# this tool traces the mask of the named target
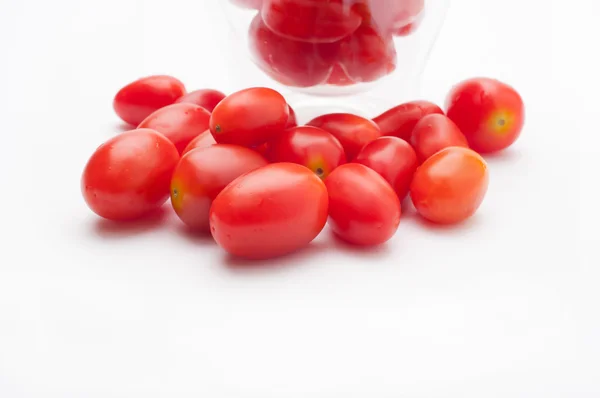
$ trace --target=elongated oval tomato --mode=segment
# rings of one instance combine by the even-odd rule
[[[202,133],[192,140],[186,147],[182,153],[182,156],[194,149],[201,148],[206,148],[216,144],[216,142],[213,137],[210,131],[208,129]]]
[[[363,147],[368,143],[380,137],[381,135],[379,127],[372,121],[356,115],[344,113],[335,113],[320,116],[307,123],[307,125],[320,128],[330,133],[339,140],[343,147],[347,157],[347,161],[352,161]]]
[[[425,161],[419,168],[413,178],[410,189],[410,195],[417,212],[426,219],[436,223],[447,224],[457,223],[471,217],[481,205],[487,191],[489,179],[487,164],[480,155],[470,149],[461,147],[449,147],[438,152]]]
[[[262,10],[262,17],[268,27],[278,35],[292,40],[316,43],[328,43],[335,42],[353,33],[361,24],[363,18],[351,7],[346,7],[338,2],[318,0],[264,0]]]
[[[464,81],[455,86],[448,95],[446,103],[448,117],[454,121],[466,137],[472,149],[481,153],[489,153],[499,151],[512,145],[519,137],[525,121],[525,109],[522,98],[514,88],[497,80],[486,78],[476,78]]]
[[[372,169],[382,176],[392,187],[401,201],[406,197],[414,174],[419,164],[417,156],[414,149],[405,141],[396,137],[381,137],[366,145],[357,156],[354,162],[362,164]]]
[[[182,103],[170,105],[160,109],[153,113],[140,123],[139,128],[147,128],[155,130],[166,136],[176,147],[181,154],[188,144],[195,138],[203,132],[207,130],[209,126],[210,114],[207,110],[195,104]]]
[[[344,240],[355,245],[370,246],[382,244],[393,236],[399,225],[401,213],[401,206],[398,197],[387,181],[377,173],[364,165],[356,163],[350,163],[337,167],[325,181],[329,197],[329,224],[335,234]]]
[[[381,130],[382,135],[387,136],[395,136],[401,138],[406,141],[410,141],[413,129],[421,118],[429,114],[443,114],[442,108],[428,101],[414,101],[402,104],[390,109],[372,120],[378,125]]]
[[[173,103],[187,92],[182,82],[171,76],[159,75],[156,76],[148,76],[133,82],[122,88],[116,95],[113,102],[113,107],[118,116],[124,121],[132,125],[136,126],[152,113],[157,110]]]
[[[288,104],[288,111],[289,113],[288,120],[285,127],[286,129],[298,126],[296,114],[293,108]]]
[[[220,102],[214,110],[210,118],[210,129],[213,136],[218,143],[228,143],[251,147],[260,145],[272,139],[284,130],[289,118],[289,107],[283,96],[276,91],[268,88],[249,88],[230,95]]]
[[[300,164],[312,170],[319,178],[323,179],[327,177],[329,173],[342,164],[346,162],[346,156],[343,148],[339,141],[332,135],[326,131],[315,127],[307,126],[301,126],[286,130],[274,140],[269,143],[266,156],[272,162],[288,162]]]
[[[411,137],[411,143],[416,152],[421,163],[437,152],[447,147],[455,146],[468,148],[469,146],[465,137],[453,121],[444,115],[436,114],[431,114],[424,117],[418,122],[413,131]]]
[[[123,133],[107,141],[96,150],[87,163],[82,176],[81,185],[83,196],[90,209],[103,218],[118,221],[132,220],[143,216],[160,207],[168,199],[171,175],[179,159],[179,155],[174,145],[160,133],[149,129],[138,129]]]
[[[189,103],[197,105],[202,107],[208,111],[212,112],[218,103],[226,97],[226,95],[218,90],[208,89],[202,89],[193,91],[179,98],[175,103]]]
[[[276,163],[264,167],[241,176],[226,187],[214,200],[210,212],[211,233],[218,244],[232,255],[253,259],[266,259],[287,254],[307,246],[322,230],[327,220],[328,204],[327,191],[324,184],[315,174],[305,167],[291,163]]]
[[[267,165],[266,159],[251,149],[233,145],[218,144],[205,148],[194,149],[182,157],[173,174],[171,182],[171,203],[179,218],[191,229],[209,232],[209,211],[213,200],[228,184],[241,175]]]

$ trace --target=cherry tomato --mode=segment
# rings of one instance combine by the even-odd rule
[[[249,39],[250,51],[257,66],[273,79],[286,86],[299,87],[310,87],[324,83],[330,73],[337,53],[337,45],[327,45],[293,41],[277,35],[266,26],[258,14],[251,23],[249,31]]]
[[[259,145],[272,139],[284,130],[289,118],[289,107],[283,96],[276,91],[268,88],[249,88],[230,95],[220,102],[214,110],[210,119],[210,129],[213,136],[218,143],[228,143],[251,147]]]
[[[419,164],[415,150],[405,141],[396,137],[381,137],[366,145],[357,156],[354,162],[362,164],[372,169],[382,176],[393,188],[400,200],[403,200],[407,194],[414,174]]]
[[[335,42],[351,34],[358,29],[362,21],[361,16],[351,8],[337,2],[318,0],[265,0],[262,9],[262,17],[268,27],[280,36],[293,40],[316,43],[328,43]]]
[[[263,0],[228,0],[231,2],[235,5],[242,8],[253,9],[258,10],[261,8]]]
[[[401,213],[401,206],[397,195],[387,181],[377,173],[364,165],[356,163],[349,163],[336,168],[325,181],[329,197],[329,224],[335,234],[344,240],[355,245],[370,246],[381,244],[390,239],[396,231],[399,225]]]
[[[81,182],[82,194],[90,209],[103,218],[118,221],[132,220],[143,216],[162,206],[169,196],[169,184],[172,173],[179,160],[179,155],[174,145],[160,133],[149,129],[139,129],[125,132],[107,141],[94,152],[84,169]]]
[[[176,147],[181,154],[189,143],[209,127],[210,113],[205,109],[197,105],[186,103],[180,103],[167,106],[156,111],[141,122],[138,128],[147,128],[155,130],[166,136]]]
[[[214,200],[210,212],[210,223],[212,236],[220,246],[233,255],[253,259],[266,259],[287,254],[307,246],[322,230],[327,220],[328,204],[328,195],[324,184],[315,174],[305,167],[291,163],[276,163],[264,167],[241,176],[226,187]]]
[[[350,79],[355,82],[371,82],[391,73],[395,70],[397,61],[395,46],[391,35],[382,35],[374,28],[368,25],[362,25],[359,29],[339,43],[338,56],[339,61]]]
[[[220,101],[226,97],[226,95],[219,91],[211,89],[201,89],[189,93],[179,98],[175,103],[191,103],[202,107],[211,113]]]
[[[374,122],[380,127],[383,136],[395,136],[410,141],[412,131],[419,120],[426,115],[436,113],[443,114],[442,109],[433,103],[425,101],[414,101],[399,105],[374,118]]]
[[[437,152],[447,147],[455,146],[468,148],[469,146],[465,137],[453,121],[444,115],[438,114],[431,114],[422,118],[417,124],[413,130],[411,137],[411,143],[416,152],[421,163]]]
[[[339,141],[331,134],[324,130],[315,127],[307,126],[302,126],[287,130],[273,141],[269,143],[267,154],[267,158],[272,162],[288,162],[300,164],[312,170],[319,178],[323,179],[327,177],[330,172],[346,161],[346,156],[343,148]]]
[[[143,78],[133,82],[122,88],[116,95],[113,102],[113,107],[118,116],[125,122],[136,126],[148,116],[155,111],[165,106],[172,104],[187,92],[182,82],[171,76],[158,75]]]
[[[199,148],[206,148],[216,144],[216,142],[213,137],[210,131],[208,129],[202,133],[192,140],[186,147],[182,153],[182,156],[194,149]]]
[[[253,147],[252,149],[256,152],[265,157],[267,156],[267,154],[269,147],[269,143],[267,142],[260,145]]]
[[[251,149],[234,145],[222,144],[217,144],[206,148],[195,149],[182,157],[173,174],[171,182],[171,203],[179,218],[191,229],[209,232],[209,211],[213,200],[228,184],[241,175],[269,164],[263,157]]]
[[[376,28],[379,32],[387,34],[397,31],[401,28],[406,26],[418,19],[424,8],[424,0],[365,0],[355,6],[367,23]]]
[[[286,129],[289,128],[295,127],[298,125],[297,122],[296,114],[292,107],[288,104],[288,110],[289,114],[287,123],[285,127]]]
[[[447,97],[446,104],[448,117],[454,121],[466,137],[472,149],[481,153],[489,153],[499,151],[512,145],[519,138],[525,119],[525,108],[521,97],[515,89],[508,85],[497,80],[486,78],[477,78],[464,81],[453,88]]]
[[[339,64],[335,64],[332,70],[330,75],[327,80],[327,84],[339,86],[346,86],[350,85],[355,84],[348,75],[343,66]]]
[[[458,223],[472,216],[481,205],[488,187],[489,175],[487,164],[479,154],[470,149],[461,147],[449,147],[438,152],[425,161],[418,169],[413,178],[410,189],[410,194],[413,204],[420,215],[433,222],[444,224]]]
[[[380,137],[381,133],[377,125],[372,121],[356,115],[343,113],[335,113],[320,116],[307,123],[307,125],[320,128],[327,131],[339,140],[343,147],[348,161],[352,161],[363,147],[368,143]]]

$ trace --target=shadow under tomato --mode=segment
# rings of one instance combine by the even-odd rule
[[[358,256],[365,259],[373,259],[380,258],[384,255],[390,252],[390,248],[387,242],[374,246],[361,246],[352,244],[344,240],[337,235],[330,231],[331,237],[330,245],[333,250],[349,253],[355,256]]]
[[[136,126],[129,124],[125,122],[116,122],[113,128],[113,133],[115,133],[119,134],[136,128]]]
[[[411,219],[411,221],[422,227],[427,229],[433,231],[441,233],[454,233],[467,232],[477,227],[480,223],[480,217],[477,213],[469,218],[461,222],[452,224],[443,224],[435,223],[424,218],[418,215]]]
[[[185,225],[178,219],[175,221],[179,224],[175,227],[175,231],[178,236],[186,241],[191,244],[201,246],[212,245],[216,244],[209,231],[197,231],[190,228]]]
[[[519,149],[513,148],[508,148],[499,152],[487,154],[482,155],[488,164],[493,165],[499,165],[511,163],[515,163],[523,157],[522,153]]]
[[[167,214],[166,208],[162,207],[138,220],[118,222],[105,219],[98,219],[94,225],[94,232],[102,238],[120,238],[134,236],[142,234],[158,228],[164,224]]]

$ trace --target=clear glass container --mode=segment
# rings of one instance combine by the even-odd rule
[[[370,117],[402,102],[418,99],[421,76],[446,14],[449,0],[227,0],[223,2],[228,19],[251,59],[273,82],[273,86],[284,94],[301,119],[329,112],[351,112]]]

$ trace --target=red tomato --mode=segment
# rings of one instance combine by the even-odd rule
[[[438,114],[431,114],[422,118],[417,124],[413,130],[411,137],[411,143],[414,148],[421,163],[437,152],[447,147],[469,147],[468,143],[465,137],[453,121],[444,115]]]
[[[124,121],[132,125],[137,125],[153,112],[163,107],[174,103],[180,97],[187,93],[182,82],[173,77],[169,76],[158,75],[146,77],[133,82],[122,88],[116,95],[113,102],[113,107],[118,116]]]
[[[176,147],[181,154],[189,143],[209,127],[210,113],[205,109],[197,105],[186,103],[180,103],[167,106],[156,111],[141,122],[138,128],[147,128],[155,130],[166,136]]]
[[[228,0],[230,1],[235,5],[242,8],[254,9],[259,10],[261,7],[263,0]]]
[[[361,13],[366,20],[380,32],[388,34],[408,25],[416,20],[420,15],[424,8],[424,0],[365,0],[360,7]]]
[[[309,87],[321,84],[325,82],[331,70],[337,53],[335,45],[327,45],[293,41],[277,35],[266,26],[258,14],[251,23],[249,31],[249,44],[251,53],[257,66],[273,79],[284,85],[295,87]]]
[[[307,126],[302,126],[287,130],[273,141],[269,143],[267,154],[267,158],[272,162],[288,162],[300,164],[312,170],[319,178],[323,179],[327,177],[330,172],[346,161],[346,156],[343,148],[339,141],[332,135],[326,131],[315,127]]]
[[[387,181],[373,170],[361,164],[351,163],[340,166],[332,172],[325,182],[329,196],[329,224],[335,234],[344,240],[355,245],[370,246],[384,243],[393,236],[399,225],[401,213],[401,206],[397,195]]]
[[[213,136],[218,143],[228,143],[251,147],[259,145],[272,139],[284,130],[289,118],[289,107],[283,96],[276,91],[268,88],[249,88],[230,95],[220,102],[214,110],[210,118],[210,129]]]
[[[343,113],[329,114],[323,115],[312,120],[307,125],[320,128],[327,131],[339,140],[343,147],[348,161],[352,161],[363,147],[368,143],[380,137],[381,133],[377,125],[372,121],[356,115]]]
[[[295,112],[292,107],[288,105],[288,110],[289,114],[287,123],[285,127],[286,129],[289,128],[295,127],[299,124],[297,124],[297,120]]]
[[[485,78],[477,78],[465,81],[459,84],[452,89],[447,98],[446,103],[448,117],[454,121],[466,137],[472,149],[481,153],[489,153],[498,151],[506,148],[514,143],[520,135],[525,119],[525,111],[522,98],[514,88],[497,80]]]
[[[141,217],[162,206],[169,195],[169,184],[172,173],[179,160],[179,155],[174,145],[160,133],[149,129],[137,129],[120,134],[101,145],[90,158],[84,170],[81,182],[83,196],[90,209],[103,218],[118,221],[132,220]]]
[[[339,43],[338,56],[339,61],[350,79],[355,82],[371,82],[391,73],[395,70],[397,61],[395,46],[391,35],[382,35],[375,29],[368,25],[362,25],[359,29]]]
[[[220,246],[233,255],[253,259],[266,259],[287,254],[307,246],[320,232],[326,223],[328,208],[328,196],[324,183],[307,168],[293,163],[275,163],[251,172],[233,181],[215,199],[210,211],[210,223],[212,236]]]
[[[355,162],[365,165],[380,174],[394,189],[400,200],[403,200],[407,194],[414,174],[419,164],[415,150],[405,141],[396,137],[381,137],[366,145],[356,157]]]
[[[201,89],[189,93],[179,98],[175,103],[191,103],[202,107],[206,109],[207,111],[212,112],[213,110],[220,101],[226,97],[226,95],[219,91],[211,89]]]
[[[348,75],[343,66],[339,64],[335,64],[333,68],[330,75],[327,80],[327,84],[339,86],[346,86],[355,84]]]
[[[254,151],[258,153],[262,156],[266,157],[269,147],[269,143],[263,143],[262,145],[256,146],[252,148]]]
[[[473,215],[479,207],[483,200],[488,187],[489,175],[487,165],[483,158],[471,149],[460,147],[449,147],[438,152],[425,161],[418,169],[413,178],[410,189],[410,194],[413,204],[420,215],[429,220],[436,223],[446,224],[457,223],[466,219]]]
[[[250,149],[233,145],[217,144],[206,148],[195,149],[182,157],[173,175],[171,182],[171,204],[179,217],[189,228],[209,232],[209,211],[213,200],[228,184],[241,175],[269,164],[262,156]]]
[[[192,140],[186,147],[182,153],[182,156],[194,149],[199,148],[206,148],[216,144],[216,142],[213,137],[210,131],[208,129],[202,133]]]
[[[293,40],[316,43],[330,43],[335,42],[351,34],[358,29],[362,21],[361,16],[352,9],[336,2],[317,0],[265,0],[262,9],[262,17],[268,27],[280,36]]]
[[[410,141],[412,131],[419,120],[426,115],[435,113],[439,114],[443,114],[443,110],[431,102],[423,101],[414,101],[399,105],[374,118],[374,122],[380,127],[383,136],[395,136]]]

